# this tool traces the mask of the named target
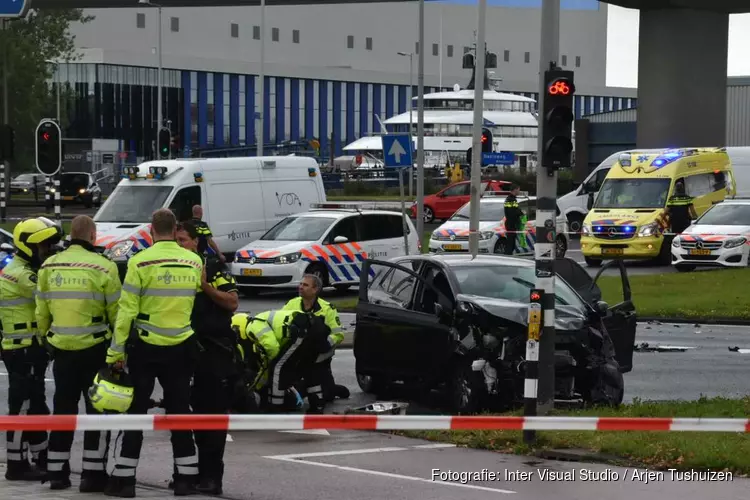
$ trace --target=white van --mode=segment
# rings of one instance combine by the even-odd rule
[[[326,197],[319,167],[315,159],[303,157],[273,156],[269,157],[215,158],[182,159],[145,162],[135,167],[124,167],[123,178],[93,218],[97,225],[97,246],[105,248],[104,254],[118,263],[122,274],[128,258],[138,251],[151,246],[150,221],[152,213],[160,208],[171,208],[180,220],[189,220],[192,216],[192,207],[197,204],[203,206],[203,219],[211,229],[214,239],[223,254],[231,255],[244,246],[260,237],[287,216],[309,210],[313,204],[326,202]]]
[[[750,197],[750,147],[727,147],[726,149],[731,161],[733,174],[736,184],[736,192],[735,197],[741,197],[745,198]]]

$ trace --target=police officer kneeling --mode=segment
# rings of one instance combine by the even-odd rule
[[[197,294],[192,314],[192,325],[201,347],[201,352],[193,380],[191,403],[193,411],[198,414],[226,414],[230,410],[234,386],[234,364],[237,336],[232,327],[232,315],[239,305],[238,290],[232,276],[224,270],[220,260],[215,257],[208,257],[205,262],[206,273],[201,283],[201,291]],[[195,441],[198,451],[200,483],[195,487],[201,493],[221,495],[224,470],[223,458],[225,449],[227,431],[194,431]],[[176,241],[182,247],[198,254],[199,233],[193,224],[187,222],[179,225],[176,234]]]
[[[151,397],[157,378],[164,392],[164,406],[168,414],[188,414],[190,410],[190,383],[197,357],[197,345],[191,323],[191,314],[204,272],[202,260],[194,253],[179,247],[175,241],[177,220],[169,209],[158,209],[152,217],[151,232],[154,244],[130,258],[122,290],[114,336],[107,354],[107,363],[121,367],[127,353],[127,365],[134,388],[134,400],[129,410],[130,414],[146,414],[151,405]],[[115,457],[116,464],[104,494],[132,499],[135,495],[136,472],[142,445],[143,431],[125,431]],[[194,488],[198,475],[198,461],[192,431],[173,431],[171,439],[174,459],[174,495],[181,496],[197,493]],[[131,337],[131,324],[135,328]]]
[[[27,415],[48,415],[50,412],[46,402],[44,377],[50,357],[43,346],[35,315],[35,298],[38,278],[36,273],[43,261],[52,253],[52,246],[59,242],[62,236],[62,230],[45,217],[23,220],[13,229],[14,243],[17,251],[10,263],[0,273],[0,328],[2,335],[0,350],[8,375],[8,414],[19,415],[25,408]],[[40,480],[46,476],[47,449],[47,433],[43,431],[6,431],[7,468],[5,478],[9,480]],[[24,442],[28,442],[36,468],[32,468],[26,453]]]
[[[53,373],[55,382],[54,414],[77,415],[80,396],[84,395],[87,413],[98,413],[92,407],[87,392],[98,371],[105,367],[106,352],[116,318],[121,289],[121,285],[116,264],[96,252],[93,245],[96,238],[96,225],[90,217],[78,216],[72,221],[70,247],[64,251],[47,259],[39,271],[36,315],[40,331],[44,335],[54,358]],[[107,482],[106,463],[110,432],[86,431],[84,435],[84,448],[80,492],[103,492]],[[69,459],[74,432],[54,431],[50,436],[48,459],[48,470],[52,490],[65,489],[71,487]]]

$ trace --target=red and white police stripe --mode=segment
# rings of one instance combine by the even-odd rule
[[[398,415],[322,415],[256,414],[250,415],[150,415],[10,416],[0,416],[0,431],[36,431],[51,430],[74,431],[99,430],[128,430],[151,431],[186,430],[221,430],[240,431],[263,430],[272,431],[317,429],[340,430],[558,430],[585,431],[666,431],[729,432],[750,433],[750,419],[694,418],[642,418],[574,417],[446,416]]]

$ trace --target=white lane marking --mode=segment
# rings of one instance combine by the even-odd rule
[[[226,438],[226,442],[233,442],[233,438],[232,438],[231,434],[227,433]]]
[[[411,448],[406,447],[384,447],[380,448],[358,449],[321,452],[293,454],[268,456],[263,458],[279,459],[282,460],[288,459],[320,457],[335,456],[359,454],[380,453],[398,451],[406,451]]]
[[[331,468],[349,472],[353,472],[389,478],[407,480],[432,484],[437,485],[449,486],[490,492],[498,494],[515,494],[515,491],[452,482],[442,481],[435,481],[428,479],[392,473],[351,467],[312,461],[302,460],[280,456],[269,456],[263,458],[268,458],[276,460],[300,464]]]
[[[287,433],[304,434],[311,435],[330,436],[329,430],[324,429],[312,429],[308,430],[300,430],[280,431],[277,432]]]
[[[419,445],[413,446],[413,448],[420,449],[434,449],[451,448],[455,448],[456,446],[455,444],[445,443],[433,443],[429,444]]]

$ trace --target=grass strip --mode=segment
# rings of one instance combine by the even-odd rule
[[[537,431],[537,443],[532,447],[525,445],[521,431],[399,431],[393,433],[405,436],[443,442],[449,442],[461,446],[513,454],[529,455],[551,450],[583,450],[601,455],[582,458],[588,460],[630,467],[642,467],[654,470],[665,470],[669,469],[727,471],[742,477],[750,474],[750,433],[709,432]],[[655,402],[635,400],[632,404],[624,405],[617,409],[601,408],[578,410],[554,411],[552,415],[614,417],[747,418],[750,413],[750,396],[742,399],[704,398],[694,401],[665,401]],[[521,412],[514,412],[507,415],[521,415]]]

